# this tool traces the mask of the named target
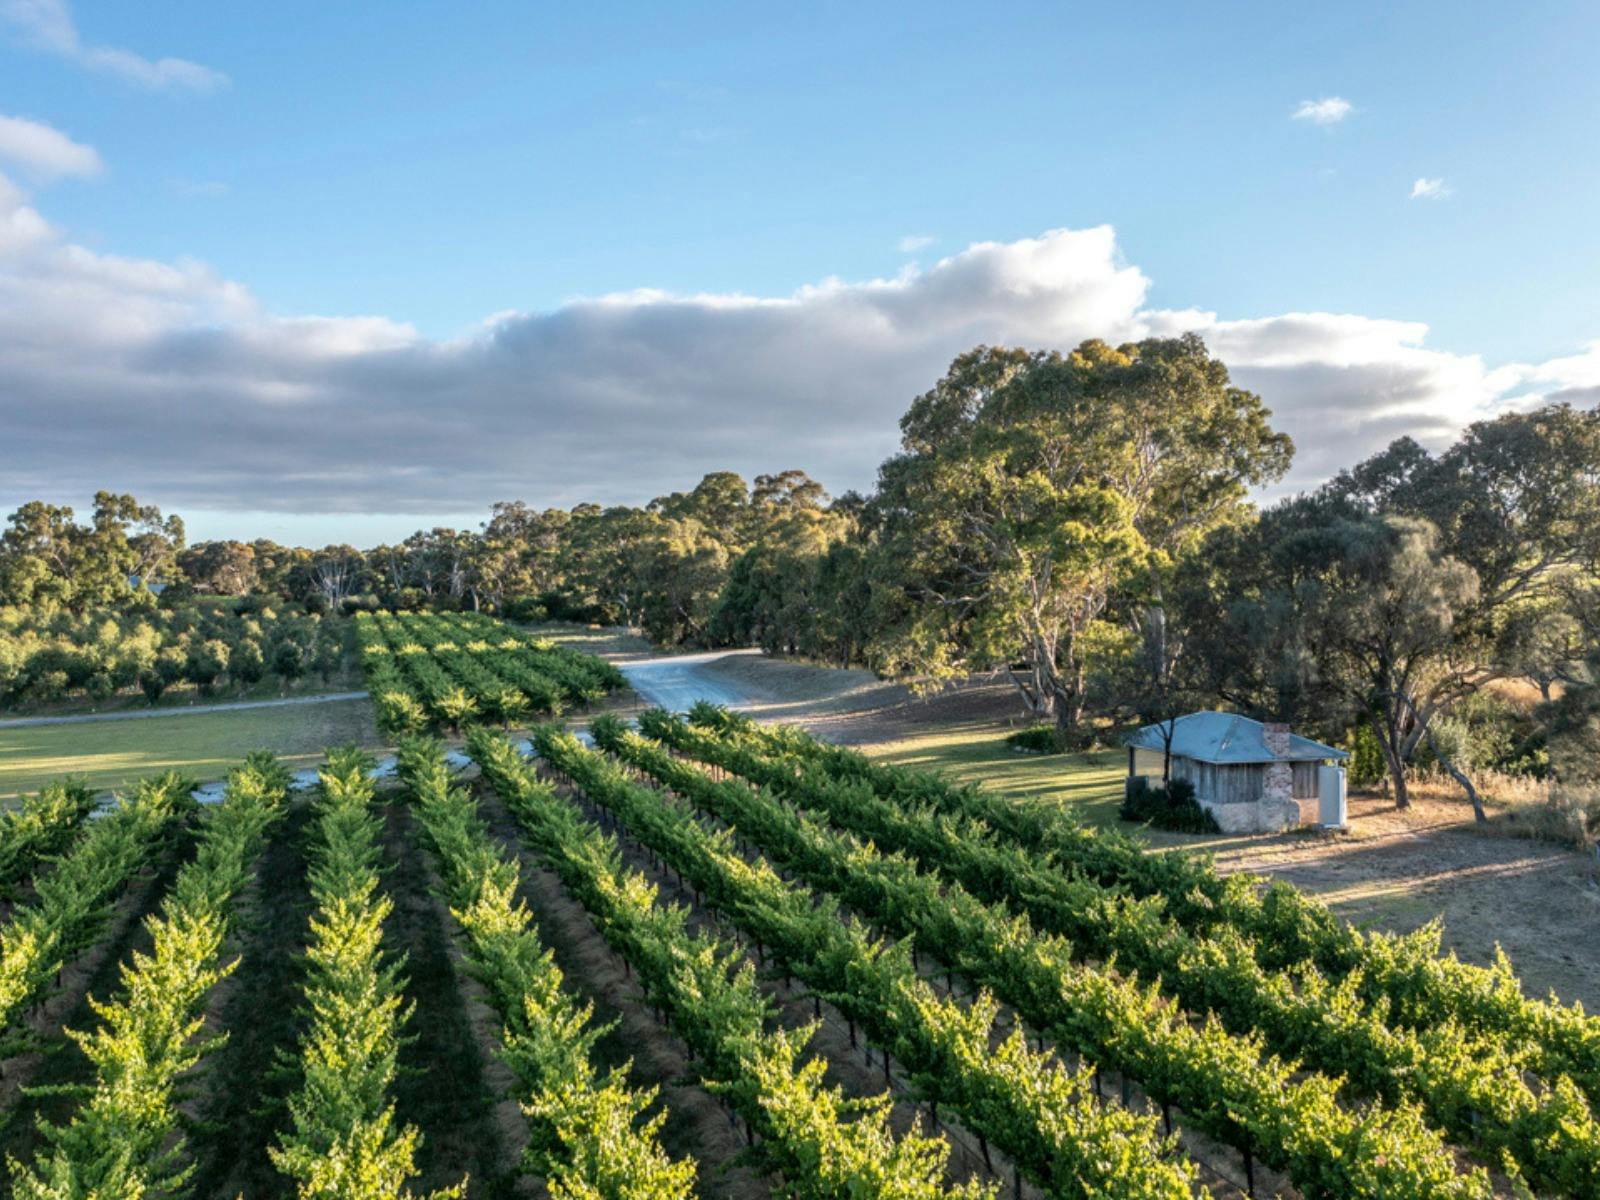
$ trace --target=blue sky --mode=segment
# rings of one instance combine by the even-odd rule
[[[198,306],[177,324],[189,332],[289,317],[384,317],[433,347],[477,337],[492,313],[559,314],[570,300],[649,288],[677,295],[784,297],[827,280],[895,279],[913,261],[924,271],[976,243],[1018,243],[1056,229],[1114,228],[1116,262],[1134,265],[1146,281],[1140,311],[1198,309],[1235,322],[1314,312],[1426,324],[1426,348],[1482,360],[1486,369],[1569,358],[1600,335],[1600,5],[883,5],[125,4],[0,0],[0,114],[46,125],[99,155],[98,174],[50,178],[0,158],[3,170],[61,237],[96,254],[169,265],[194,259],[251,294],[250,314]],[[234,502],[154,472],[133,479],[222,532],[281,507],[317,533],[343,523],[376,532],[485,507],[483,495],[437,492],[413,505],[369,487],[291,505],[273,498],[307,484],[264,467]],[[152,80],[93,56],[94,47],[186,60],[221,75]],[[551,419],[562,401],[545,375],[540,390],[463,420]],[[529,500],[570,501],[581,480],[544,484],[534,452],[523,477],[503,462],[495,486],[522,486]],[[808,467],[835,487],[868,483],[854,459],[830,473],[827,443],[815,462],[770,462]],[[711,441],[668,456],[686,486],[722,446]],[[886,396],[873,413],[885,432],[862,462],[879,457],[911,392]],[[1292,118],[1301,103],[1339,97],[1349,112],[1330,124]],[[39,35],[41,15],[73,22],[73,45]],[[942,342],[917,363],[923,387],[942,369]],[[1093,319],[1060,325],[1062,337],[1095,333]],[[1419,179],[1438,181],[1439,198],[1411,197]],[[298,438],[316,437],[316,417],[299,415]],[[1583,387],[1589,368],[1553,381]],[[1463,420],[1489,401],[1462,399]],[[566,334],[547,322],[540,345]],[[882,384],[912,378],[897,364]],[[88,425],[88,408],[58,419]],[[613,499],[599,471],[592,492]]]

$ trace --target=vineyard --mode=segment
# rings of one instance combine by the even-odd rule
[[[586,1197],[628,1200],[780,1194],[810,1200],[1263,1196],[1407,1198],[1600,1195],[1600,1022],[1575,1006],[1527,997],[1505,960],[1485,969],[1441,953],[1437,928],[1406,937],[1352,930],[1312,897],[1076,824],[1056,810],[1019,804],[703,705],[686,715],[591,716],[585,741],[557,723],[534,724],[530,748],[495,728],[582,709],[622,683],[613,667],[472,614],[375,615],[356,618],[372,693],[399,748],[392,772],[356,749],[333,749],[307,791],[267,754],[253,755],[230,775],[219,803],[198,805],[181,776],[154,777],[107,809],[70,782],[49,787],[0,821],[0,1082],[9,1186],[16,1197]],[[439,735],[464,731],[465,770]]]
[[[369,690],[376,704],[380,729],[397,736],[432,730],[458,730],[475,721],[499,722],[509,726],[533,717],[550,717],[599,699],[626,684],[619,670],[604,661],[516,631],[513,627],[480,614],[361,614],[358,618],[358,634]]]

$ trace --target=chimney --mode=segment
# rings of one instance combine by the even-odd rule
[[[1290,729],[1286,723],[1263,723],[1263,739],[1267,750],[1274,755],[1276,760],[1265,764],[1263,775],[1263,794],[1260,807],[1262,828],[1267,831],[1275,831],[1295,827],[1299,822],[1299,807],[1293,796],[1293,765],[1288,759],[1290,748]]]
[[[1290,750],[1290,728],[1288,724],[1269,722],[1263,724],[1263,737],[1267,749],[1278,758],[1286,757]]]

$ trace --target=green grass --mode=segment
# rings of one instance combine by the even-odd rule
[[[48,781],[68,774],[83,777],[97,789],[115,789],[172,767],[187,772],[203,782],[221,778],[252,749],[270,748],[292,766],[310,765],[326,746],[354,742],[374,748],[383,744],[375,728],[370,702],[364,700],[96,723],[0,729],[0,802],[40,789]]]
[[[937,772],[957,782],[982,784],[986,791],[1022,802],[1047,804],[1072,810],[1086,825],[1114,826],[1126,771],[1126,752],[1121,750],[1049,755],[1020,753],[1005,743],[1004,733],[991,722],[973,722],[951,726],[903,740],[861,747],[870,756],[883,761]]]

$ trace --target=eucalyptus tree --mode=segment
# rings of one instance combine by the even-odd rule
[[[1368,723],[1379,740],[1399,804],[1407,804],[1405,769],[1439,715],[1497,678],[1569,673],[1586,640],[1573,633],[1573,597],[1584,594],[1600,556],[1600,416],[1558,405],[1478,423],[1437,457],[1407,438],[1345,473],[1314,495],[1275,505],[1255,526],[1221,531],[1210,540],[1186,592],[1186,625],[1208,643],[1219,692],[1236,703],[1278,713]],[[1476,805],[1472,781],[1455,772]]]
[[[1086,701],[1088,641],[1120,588],[1137,591],[1142,622],[1158,640],[1165,636],[1164,584],[1173,564],[1218,525],[1239,519],[1250,488],[1282,477],[1292,454],[1292,442],[1269,426],[1270,413],[1257,395],[1232,386],[1225,366],[1193,335],[1113,346],[1087,341],[1069,354],[980,347],[959,357],[943,380],[913,403],[901,422],[903,452],[883,465],[874,505],[883,585],[898,590],[900,613],[878,645],[887,665],[934,679],[1004,667],[1033,711],[1053,715],[1063,740],[1073,738]]]

